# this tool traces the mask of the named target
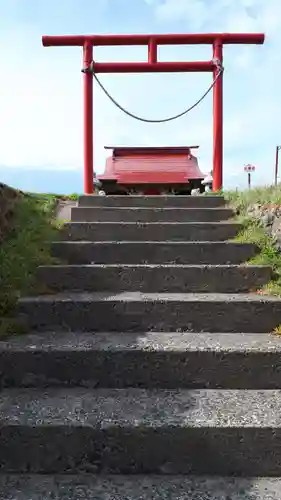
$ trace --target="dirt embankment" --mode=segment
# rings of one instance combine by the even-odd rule
[[[6,239],[13,228],[13,220],[15,213],[15,206],[17,201],[22,195],[22,193],[0,182],[0,244]]]
[[[39,285],[36,279],[37,268],[41,265],[52,263],[53,259],[51,251],[51,245],[58,235],[60,227],[55,219],[55,210],[58,199],[53,195],[37,195],[20,192],[3,184],[0,184],[0,337],[12,332],[22,331],[15,315],[15,306],[19,297],[33,293],[39,293]]]

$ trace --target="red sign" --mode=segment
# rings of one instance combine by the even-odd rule
[[[248,164],[244,166],[244,171],[247,172],[254,172],[255,170],[255,166],[251,164]]]

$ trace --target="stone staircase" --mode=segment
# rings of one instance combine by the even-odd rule
[[[38,268],[38,279],[50,293],[42,296],[21,298],[18,307],[19,316],[29,325],[31,334],[0,342],[1,391],[0,408],[0,500],[142,500],[146,499],[159,500],[278,500],[281,496],[281,338],[270,333],[281,321],[281,300],[251,293],[271,279],[271,268],[242,264],[257,252],[256,246],[230,242],[240,228],[239,224],[230,220],[232,213],[219,196],[185,197],[82,197],[72,212],[72,222],[65,224],[60,241],[53,244],[53,254],[63,260],[63,264]]]

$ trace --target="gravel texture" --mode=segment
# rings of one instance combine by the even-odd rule
[[[143,426],[156,428],[161,427],[175,426],[183,428],[218,427],[222,428],[249,427],[266,428],[270,427],[281,428],[281,391],[225,390],[168,390],[122,389],[98,389],[94,390],[57,388],[42,391],[34,389],[10,389],[2,391],[0,403],[0,419],[1,425],[47,426],[96,426],[100,429],[105,429],[113,426],[133,428],[139,428]]]
[[[64,265],[42,266],[38,269],[37,278],[39,284],[44,284],[48,290],[55,292],[62,291],[111,291],[115,292],[126,291],[134,291],[163,293],[168,292],[179,293],[202,292],[207,293],[217,292],[226,293],[256,291],[272,279],[272,269],[268,266],[233,266],[228,265],[216,266],[197,265],[190,266],[184,265],[93,265]]]
[[[198,196],[194,197],[190,196],[97,196],[93,195],[93,196],[86,195],[84,196],[80,196],[78,202],[78,206],[89,206],[87,207],[95,206],[102,207],[100,206],[113,207],[151,207],[153,208],[158,207],[162,208],[163,207],[208,208],[222,207],[225,203],[223,196]]]
[[[5,476],[0,476],[0,500],[91,500],[151,500],[279,500],[281,495],[281,478],[244,478],[238,479],[226,477],[222,478],[173,476],[168,478],[156,476],[101,476],[86,475],[74,476],[55,476],[47,477],[43,475]]]
[[[76,300],[79,302],[102,302],[106,301],[127,302],[180,302],[208,302],[219,303],[224,302],[228,303],[231,302],[242,303],[246,302],[263,303],[276,303],[281,305],[281,298],[273,296],[260,295],[256,294],[244,294],[240,293],[236,294],[208,293],[153,293],[131,292],[124,292],[113,294],[109,292],[97,293],[70,293],[72,292],[53,295],[46,295],[34,297],[27,297],[20,299],[20,303],[39,302],[72,302]]]
[[[163,241],[167,240],[178,241],[222,241],[234,238],[242,228],[242,225],[236,222],[223,221],[225,222],[195,222],[183,223],[179,222],[169,223],[139,223],[109,222],[74,222],[66,223],[61,234],[61,239],[77,241],[129,241]]]
[[[59,331],[125,331],[129,332],[158,331],[175,331],[184,332],[188,331],[207,332],[249,332],[266,333],[271,332],[280,324],[281,312],[281,299],[273,297],[255,294],[243,294],[163,293],[158,294],[135,292],[105,293],[74,293],[29,297],[20,300],[18,304],[18,310],[21,319],[30,330],[45,331],[53,329]]]
[[[245,352],[249,353],[256,352],[270,352],[277,353],[281,352],[281,337],[277,335],[267,334],[221,333],[171,332],[145,332],[135,335],[131,333],[115,333],[69,332],[65,333],[51,332],[45,332],[42,334],[35,333],[23,336],[14,336],[4,341],[0,341],[0,352],[13,351],[46,351],[55,349],[59,351],[80,351],[85,352],[89,350],[116,351],[137,350],[155,352],[183,352],[187,351],[202,352],[208,351],[225,352]]]
[[[204,242],[146,241],[140,242],[116,241],[102,242],[80,241],[64,241],[52,243],[52,251],[55,256],[73,264],[85,264],[89,263],[104,264],[205,264],[240,264],[255,256],[257,252],[257,247],[252,244],[248,244],[232,242]]]
[[[152,391],[136,389],[119,390],[113,389],[101,390],[69,389],[62,388],[43,390],[2,390],[0,412],[0,468],[2,473],[14,472],[41,473],[109,473],[130,474],[134,473],[216,475],[281,477],[281,391],[220,391],[208,390],[186,391],[178,390],[170,391],[164,390]]]
[[[7,341],[0,342],[0,386],[5,387],[52,387],[57,386],[108,387],[122,387],[165,388],[169,389],[182,388],[281,389],[281,337],[265,334],[244,334],[156,333],[150,332],[137,334],[131,333],[104,333],[98,334],[77,332],[67,333],[47,332],[41,335],[36,334],[12,338]]]
[[[210,222],[226,220],[231,218],[234,214],[231,209],[223,208],[180,208],[170,207],[166,208],[124,207],[78,207],[71,210],[71,220],[75,222],[131,222],[178,222]]]

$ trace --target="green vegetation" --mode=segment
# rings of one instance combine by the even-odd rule
[[[242,222],[244,227],[240,234],[235,238],[235,241],[253,243],[259,247],[260,253],[248,262],[249,264],[264,265],[271,266],[273,270],[274,274],[272,281],[267,284],[259,293],[275,295],[281,295],[281,254],[277,249],[275,245],[274,239],[266,234],[265,229],[260,221],[248,216],[247,212],[250,207],[254,205],[258,205],[266,207],[281,205],[281,186],[271,186],[269,187],[260,188],[244,191],[235,191],[223,193],[225,197],[228,201],[230,206],[234,209],[238,216],[238,220]]]
[[[260,252],[252,259],[247,263],[250,264],[271,266],[273,270],[274,274],[273,278],[263,289],[258,292],[262,293],[276,295],[281,295],[281,255],[275,247],[273,239],[265,234],[265,230],[259,223],[259,221],[249,219],[244,221],[244,227],[241,233],[237,236],[235,240],[240,242],[255,243],[259,248]]]
[[[256,204],[263,205],[281,205],[281,185],[276,186],[278,187],[272,186],[265,187],[242,191],[230,191],[223,193],[226,199],[235,211],[242,216],[247,214],[247,209],[252,205]]]
[[[22,294],[34,292],[36,268],[40,265],[54,262],[50,252],[50,242],[56,238],[59,230],[59,226],[54,220],[53,216],[56,205],[57,197],[50,195],[35,195],[27,194],[20,197],[16,203],[13,220],[13,228],[9,236],[0,247],[0,335],[4,335],[11,332],[20,329],[12,315],[13,308],[18,298]]]
[[[34,198],[34,197],[38,199],[46,199],[46,201],[53,201],[55,205],[58,200],[62,201],[73,200],[78,200],[78,199],[80,195],[76,193],[71,194],[67,195],[57,194],[44,193],[36,194],[27,192],[26,195]]]

